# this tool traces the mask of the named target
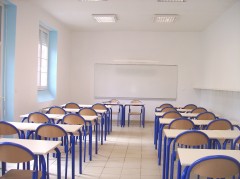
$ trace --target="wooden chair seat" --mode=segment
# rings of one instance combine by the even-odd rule
[[[112,112],[112,114],[116,114],[115,115],[119,114],[119,112]]]
[[[140,115],[142,113],[138,112],[130,112],[129,115]]]
[[[0,177],[0,179],[17,179],[15,178],[20,179],[28,179],[32,178],[33,170],[22,170],[12,169],[8,171],[5,175]],[[42,174],[42,172],[40,171],[38,171],[38,179],[40,179]]]

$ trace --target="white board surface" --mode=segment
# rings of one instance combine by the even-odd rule
[[[165,65],[133,64],[103,64],[97,63],[94,67],[94,94],[96,98],[137,98],[144,99],[142,98],[153,99],[176,99],[177,95],[178,73],[178,67],[175,65]]]

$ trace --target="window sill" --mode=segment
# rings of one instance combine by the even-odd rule
[[[38,102],[43,102],[55,100],[53,99],[55,98],[48,89],[46,90],[38,90],[37,94],[38,98]]]

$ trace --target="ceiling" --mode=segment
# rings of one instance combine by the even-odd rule
[[[36,4],[60,21],[73,30],[82,31],[202,31],[226,10],[239,0],[187,0],[184,3],[178,2],[173,3],[169,2],[157,2],[157,0],[110,0],[99,2],[82,2],[78,0],[25,0],[31,3]],[[92,14],[117,14],[119,21],[116,23],[106,24],[102,23],[98,23],[92,18]],[[153,20],[154,14],[179,14],[177,21],[171,24],[154,23]]]

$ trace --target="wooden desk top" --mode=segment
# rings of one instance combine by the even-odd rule
[[[240,131],[238,130],[197,130],[200,131],[204,132],[210,139],[235,139],[240,135]],[[187,131],[187,130],[168,129],[165,129],[163,130],[166,137],[171,138],[176,138],[176,136],[177,136],[181,133]]]
[[[30,123],[14,122],[8,122],[13,125],[19,130],[24,130],[22,131],[30,130],[34,131],[41,125],[43,124],[37,123]],[[76,132],[84,126],[80,125],[76,125],[60,124],[55,124],[63,128],[66,132],[71,133],[69,132],[73,133]]]
[[[6,138],[2,138],[1,137],[0,142],[11,142],[16,143],[22,145],[31,150],[34,154],[41,155],[45,155],[49,153],[51,151],[57,147],[60,146],[61,142],[62,141],[55,141],[39,140],[21,139]]]
[[[198,126],[203,125],[207,125],[213,120],[192,120],[192,122],[195,123],[193,124]],[[159,121],[160,124],[169,124],[174,120],[176,119],[173,118],[160,118]],[[231,125],[239,125],[240,123],[239,121],[237,121],[233,120],[235,121],[229,121],[233,124]]]
[[[76,113],[79,112],[80,109],[70,108],[64,108],[65,111],[68,112]],[[108,110],[94,110],[98,113],[104,113]]]
[[[203,157],[214,155],[224,155],[232,157],[236,159],[240,162],[240,150],[225,150],[207,149],[192,149],[178,148],[178,153],[180,160],[182,166],[188,166],[190,165],[197,160]]]
[[[125,106],[144,106],[146,104],[142,103],[126,103]]]
[[[49,118],[59,120],[57,119],[61,119],[61,115],[57,114],[44,114]],[[29,114],[23,114],[25,115],[20,115],[20,118],[24,118],[29,116]]]

